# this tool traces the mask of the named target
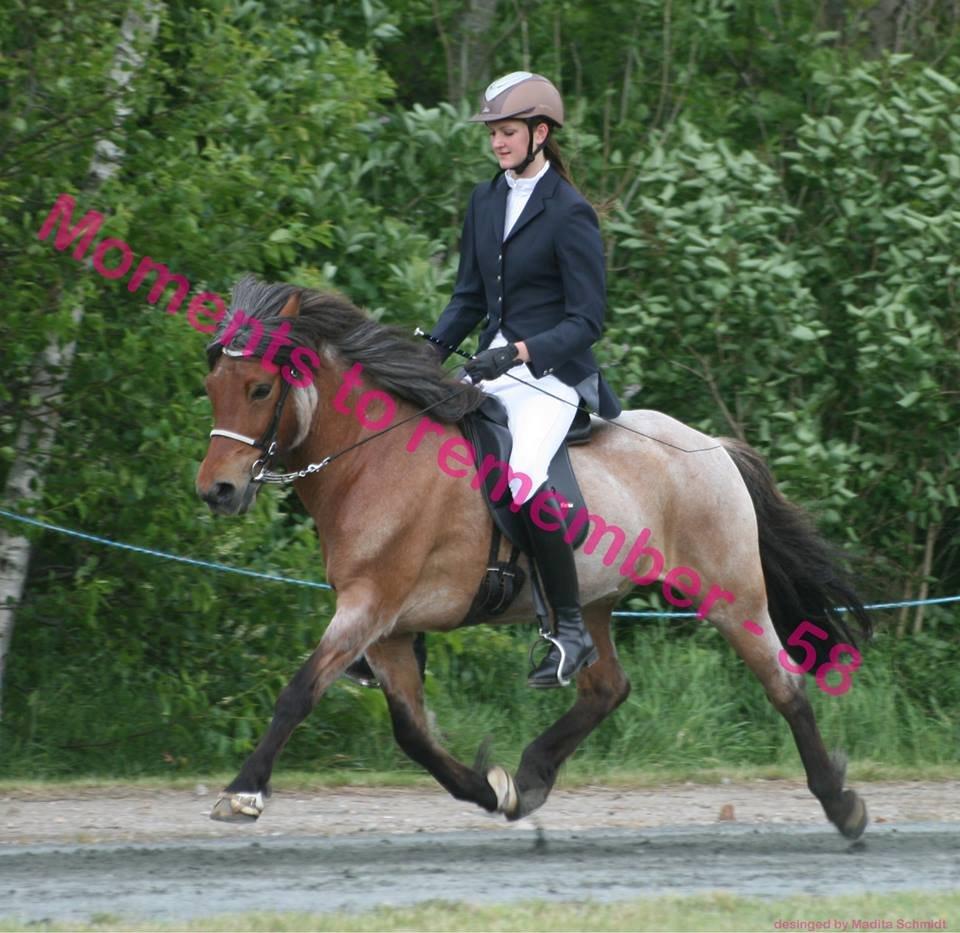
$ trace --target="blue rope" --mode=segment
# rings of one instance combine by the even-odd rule
[[[48,530],[52,530],[69,536],[121,549],[201,567],[274,581],[322,589],[334,589],[329,583],[304,580],[250,570],[181,556],[115,541],[32,519],[0,508],[0,516]],[[871,604],[864,607],[869,610],[883,609],[960,602],[960,595],[917,600]],[[623,617],[691,618],[698,615],[693,612],[668,612],[652,610],[648,611],[616,611],[613,615]],[[838,607],[837,611],[847,611],[846,607]]]
[[[960,602],[960,595],[918,600],[872,604],[864,605],[865,609],[872,610],[938,604]],[[645,617],[649,616],[664,617],[694,617],[698,613],[688,612],[662,612],[652,611],[634,612],[622,611],[612,613],[618,616]],[[835,607],[834,611],[843,612],[849,611],[848,607]]]
[[[176,555],[156,550],[114,541],[108,539],[43,522],[0,509],[0,515],[27,524],[61,533],[69,536],[134,552],[185,563],[190,565],[269,580],[322,589],[334,589],[327,583],[303,580],[245,569]]]
[[[941,597],[921,600],[912,600],[868,605],[864,607],[869,610],[915,606],[923,605],[942,604],[960,601],[960,595],[955,596]],[[846,607],[841,607],[836,611],[848,611]]]

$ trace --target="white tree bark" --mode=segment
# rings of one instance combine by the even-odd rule
[[[13,510],[20,510],[39,498],[43,488],[43,474],[55,441],[59,418],[55,401],[62,391],[68,377],[75,351],[75,340],[62,345],[53,338],[39,358],[31,394],[37,398],[40,410],[50,413],[42,416],[26,414],[15,444],[16,457],[7,480],[2,501]],[[114,128],[120,128],[131,112],[130,92],[134,79],[146,60],[145,51],[156,37],[161,7],[159,0],[132,3],[125,15],[113,57],[109,79],[116,92],[112,120]],[[22,599],[29,568],[30,542],[26,537],[0,525],[0,715],[1,719],[5,665],[14,627],[16,611]],[[95,193],[116,174],[123,155],[122,148],[104,137],[96,142],[82,190],[87,194]],[[78,329],[85,313],[81,304],[72,310],[74,332]]]
[[[456,73],[448,76],[450,100],[456,101],[466,97],[473,99],[477,92],[478,86],[488,74],[491,49],[491,34],[495,23],[498,0],[468,0],[459,23],[459,44]]]

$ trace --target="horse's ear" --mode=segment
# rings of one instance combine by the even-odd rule
[[[300,291],[294,291],[281,311],[279,315],[282,318],[295,318],[299,315],[300,305]]]

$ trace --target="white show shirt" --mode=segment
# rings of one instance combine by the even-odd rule
[[[503,174],[509,187],[506,205],[504,232],[504,240],[508,235],[529,199],[538,181],[543,177],[550,167],[551,162],[547,161],[542,169],[533,178],[520,178],[515,176],[512,170],[508,170]]]

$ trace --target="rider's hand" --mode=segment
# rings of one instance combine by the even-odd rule
[[[485,380],[494,380],[505,373],[519,362],[519,352],[517,346],[511,343],[504,346],[485,350],[476,355],[464,365],[465,371],[474,383]]]

